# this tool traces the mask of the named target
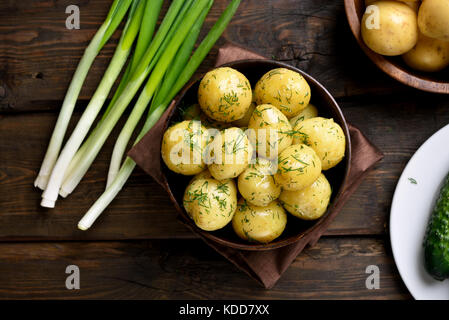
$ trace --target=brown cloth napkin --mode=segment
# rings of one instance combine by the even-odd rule
[[[324,223],[314,232],[292,244],[284,247],[267,251],[244,251],[226,247],[206,238],[191,228],[193,232],[197,233],[205,242],[243,271],[267,288],[272,288],[288,267],[307,244],[313,246],[327,229],[329,225],[344,205],[347,200],[360,184],[372,167],[383,158],[383,154],[373,145],[366,138],[357,128],[349,125],[352,148],[352,156],[351,167],[345,188],[338,202]],[[174,107],[173,102],[168,109],[157,123],[128,154],[132,159],[166,189],[166,181],[161,169],[160,156],[161,139],[165,122]],[[216,65],[221,65],[233,61],[247,59],[264,59],[266,58],[232,44],[228,44],[219,49]],[[180,220],[190,227],[180,215]]]

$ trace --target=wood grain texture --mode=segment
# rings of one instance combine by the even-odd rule
[[[0,243],[0,299],[21,299],[25,298],[40,299],[77,299],[81,298],[110,299],[287,299],[405,299],[410,297],[400,279],[390,255],[385,249],[383,240],[359,238],[349,239],[336,239],[331,238],[322,240],[313,248],[308,248],[297,258],[278,283],[272,290],[264,290],[256,282],[240,271],[199,240],[175,241],[101,242],[35,243]],[[74,264],[80,268],[80,290],[66,290],[65,285],[65,267]],[[367,290],[365,283],[368,276],[365,272],[367,265],[377,265],[380,269],[380,290]]]
[[[81,184],[69,198],[57,202],[56,210],[46,210],[39,207],[40,192],[31,185],[37,173],[56,115],[49,113],[28,114],[0,116],[0,240],[13,240],[124,239],[167,238],[179,237],[184,238],[192,237],[192,233],[177,221],[174,208],[163,190],[138,168],[122,191],[90,231],[84,233],[76,229],[76,224],[89,207],[103,191],[112,147],[113,139],[110,139]],[[393,193],[400,174],[411,156],[420,145],[437,130],[449,122],[448,103],[443,96],[435,97],[425,93],[419,93],[412,97],[369,97],[340,102],[348,121],[361,129],[373,143],[385,153],[385,158],[368,176],[348,202],[327,231],[327,235],[373,235],[385,233]]]
[[[407,88],[394,81],[377,69],[364,55],[354,40],[346,21],[343,1],[316,0],[312,1],[282,0],[244,0],[235,17],[200,69],[204,71],[213,66],[217,51],[217,47],[228,40],[246,47],[266,56],[289,63],[309,73],[327,87],[334,96],[341,97],[397,90],[409,92]],[[0,5],[0,112],[16,112],[34,110],[58,110],[75,69],[84,49],[104,18],[110,5],[111,0],[77,1],[81,14],[81,30],[69,30],[65,29],[65,7],[74,1],[58,1],[38,0],[30,2],[26,1],[2,1]],[[84,106],[96,87],[111,57],[120,33],[118,31],[101,52],[96,60],[80,95],[79,105]],[[217,19],[226,5],[227,1],[216,1],[207,20],[202,33],[204,35]]]

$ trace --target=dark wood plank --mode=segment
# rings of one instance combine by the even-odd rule
[[[344,13],[343,1],[313,0],[245,0],[224,35],[205,62],[200,71],[206,70],[212,66],[217,52],[216,48],[227,40],[232,41],[267,56],[290,63],[306,71],[319,80],[337,97],[349,96],[375,92],[410,91],[381,72],[364,56],[349,30]],[[0,112],[17,112],[27,110],[58,110],[76,66],[87,44],[103,20],[110,5],[111,0],[86,1],[78,2],[81,14],[81,30],[66,30],[65,25],[65,7],[75,2],[66,0],[62,1],[39,0],[30,2],[26,1],[2,1],[0,5]],[[101,52],[94,64],[80,96],[80,104],[85,105],[99,81],[113,52],[119,33],[117,33]],[[228,2],[223,0],[215,3],[207,20],[203,34],[212,26]]]
[[[272,290],[266,290],[199,240],[173,241],[62,243],[0,243],[0,299],[75,299],[84,298],[107,299],[405,299],[410,297],[400,279],[389,253],[385,251],[384,241],[364,238],[344,239],[323,239],[313,248],[306,249],[294,262]],[[65,285],[65,268],[72,263],[80,268],[80,290],[66,290]],[[366,290],[365,282],[368,275],[365,271],[368,265],[377,265],[380,269],[380,290]]]
[[[32,185],[44,153],[56,116],[50,113],[11,115],[0,117],[0,240],[75,239],[106,239],[187,238],[193,236],[190,231],[179,223],[175,217],[175,212],[165,192],[138,168],[135,173],[120,194],[90,231],[84,233],[77,230],[76,225],[81,217],[103,190],[112,147],[113,139],[109,141],[80,186],[71,196],[64,200],[60,200],[54,210],[45,210],[39,207],[40,193]],[[387,224],[392,196],[399,176],[410,157],[419,146],[436,131],[449,122],[448,103],[443,96],[437,97],[424,94],[408,98],[404,97],[393,98],[371,97],[341,103],[348,121],[360,127],[373,142],[385,153],[385,158],[365,180],[327,231],[327,235],[363,234],[365,235],[384,234]]]

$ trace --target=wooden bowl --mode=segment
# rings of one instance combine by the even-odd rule
[[[231,223],[221,230],[210,232],[204,231],[197,227],[187,214],[183,208],[183,196],[185,189],[192,178],[172,173],[161,160],[161,170],[166,179],[166,187],[171,198],[183,219],[193,230],[206,238],[225,246],[243,250],[266,250],[278,248],[288,245],[314,232],[328,218],[328,214],[339,200],[348,175],[351,161],[351,147],[348,127],[342,112],[336,102],[328,91],[312,77],[298,69],[280,62],[269,60],[243,60],[223,65],[240,71],[247,77],[253,87],[260,78],[271,69],[282,67],[298,72],[304,76],[311,88],[312,103],[318,108],[320,116],[331,118],[341,126],[346,137],[346,154],[344,160],[338,165],[325,173],[333,189],[333,193],[328,210],[320,219],[312,222],[303,221],[289,214],[286,229],[280,237],[268,244],[257,244],[247,242],[241,239],[234,233]],[[198,78],[187,85],[177,98],[175,107],[165,123],[163,133],[173,123],[182,120],[180,111],[183,106],[197,103],[197,93],[199,82]]]
[[[345,9],[347,18],[351,29],[359,45],[371,60],[383,71],[393,78],[404,84],[424,91],[445,94],[449,94],[449,70],[444,70],[437,73],[426,73],[417,71],[412,69],[405,64],[400,56],[392,57],[383,56],[374,52],[365,45],[361,35],[361,20],[365,10],[365,4],[364,0],[345,0]]]

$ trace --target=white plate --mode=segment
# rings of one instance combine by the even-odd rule
[[[400,274],[406,286],[415,299],[449,299],[449,280],[441,281],[434,280],[424,269],[423,261],[423,240],[430,215],[433,209],[441,187],[445,178],[449,171],[449,124],[436,133],[421,146],[411,159],[404,170],[398,182],[393,199],[390,218],[390,237],[394,258]]]

